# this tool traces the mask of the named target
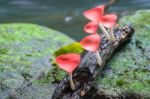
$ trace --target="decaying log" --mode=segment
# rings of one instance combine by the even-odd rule
[[[134,32],[133,28],[129,26],[127,26],[121,29],[117,28],[116,27],[113,31],[116,40],[114,41],[116,42],[108,41],[104,35],[105,34],[101,34],[102,39],[102,43],[101,43],[99,52],[102,58],[103,63],[102,66],[98,66],[96,56],[94,53],[86,51],[82,54],[81,62],[78,68],[74,71],[73,75],[73,79],[75,86],[75,90],[71,90],[68,76],[67,76],[57,85],[52,97],[52,99],[79,99],[83,98],[85,99],[86,95],[91,91],[91,89],[93,86],[97,77],[100,73],[108,60],[111,56],[116,48],[121,44],[124,42],[128,41],[131,37]],[[90,99],[89,97],[88,99]]]

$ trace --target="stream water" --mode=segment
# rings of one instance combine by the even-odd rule
[[[80,40],[85,34],[83,30],[83,27],[87,20],[83,18],[82,13],[85,10],[93,7],[100,4],[109,2],[109,0],[0,0],[0,23],[24,22],[27,23],[34,23],[46,26],[55,29],[64,33],[77,40]],[[114,12],[118,14],[120,18],[121,17],[130,14],[134,13],[136,10],[143,9],[150,9],[150,0],[119,0],[118,2],[111,7],[108,11],[109,12]]]

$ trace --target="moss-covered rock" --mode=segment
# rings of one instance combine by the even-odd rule
[[[117,99],[150,99],[150,10],[142,10],[144,11],[139,11],[134,14],[134,15],[125,17],[120,20],[120,24],[124,26],[125,25],[129,25],[133,26],[135,30],[135,34],[133,36],[132,40],[121,48],[121,50],[117,50],[115,54],[110,60],[107,64],[106,68],[103,73],[104,76],[98,81],[99,91],[98,90],[99,97],[110,99],[114,98]]]
[[[61,33],[56,31],[42,26],[31,24],[1,24],[0,27],[0,99],[50,99],[54,87],[51,84],[51,80],[48,73],[49,73],[52,64],[50,64],[50,60],[52,60],[54,51],[61,47],[75,41],[70,38],[66,36]],[[44,77],[43,83],[46,83],[41,85],[41,79],[43,79]]]

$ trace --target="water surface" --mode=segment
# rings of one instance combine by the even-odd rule
[[[95,6],[104,3],[106,3],[110,0],[0,0],[0,23],[22,22],[29,23],[34,23],[42,25],[53,28],[62,32],[77,40],[80,40],[85,34],[83,30],[83,28],[84,24],[88,21],[84,18],[83,19],[82,12],[85,10]],[[120,17],[130,14],[134,13],[136,10],[143,9],[150,9],[150,0],[120,0],[107,11],[109,12],[113,12],[117,13]]]

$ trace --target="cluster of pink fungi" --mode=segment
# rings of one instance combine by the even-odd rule
[[[84,27],[84,31],[89,34],[89,35],[84,38],[80,41],[81,46],[86,50],[93,52],[94,52],[97,58],[97,62],[100,67],[102,65],[102,61],[101,57],[99,53],[100,50],[99,47],[101,43],[101,37],[98,33],[98,29],[99,27],[104,34],[108,41],[110,40],[114,41],[115,40],[114,35],[112,31],[112,29],[116,23],[117,19],[117,16],[114,14],[108,14],[104,15],[104,5],[100,5],[100,6],[95,7],[91,9],[84,11],[83,14],[90,22],[85,25]],[[57,57],[56,58],[56,62],[61,69],[65,70],[68,74],[70,78],[70,85],[72,90],[75,90],[75,88],[72,77],[72,73],[77,67],[80,63],[81,58],[80,54],[74,53],[67,53],[69,54],[64,54]]]

